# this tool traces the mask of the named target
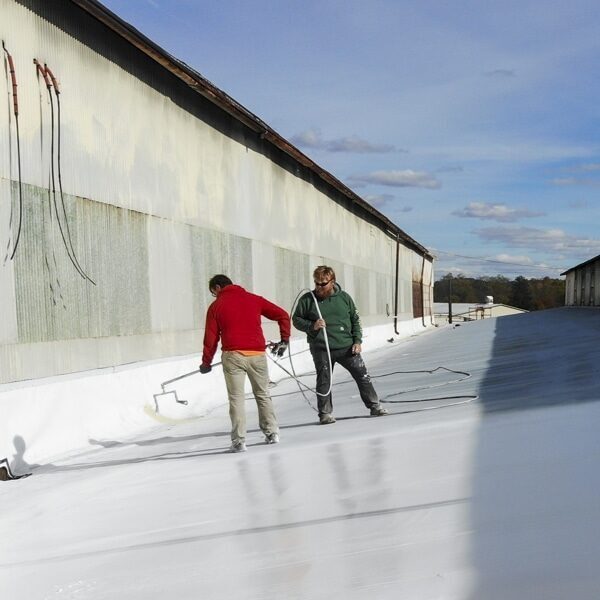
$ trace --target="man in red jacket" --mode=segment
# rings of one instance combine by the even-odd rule
[[[259,424],[268,444],[279,443],[279,429],[268,389],[269,377],[265,350],[266,344],[261,325],[261,316],[278,322],[281,341],[270,348],[273,354],[282,357],[289,343],[290,331],[290,317],[286,311],[262,297],[248,292],[240,286],[234,285],[229,277],[218,273],[209,280],[209,290],[216,299],[207,310],[202,360],[200,371],[204,374],[211,371],[211,364],[220,339],[222,348],[222,362],[230,408],[229,412],[232,424],[230,452],[242,452],[246,450],[245,440],[246,432],[245,397],[244,388],[246,374],[250,381],[258,408]]]

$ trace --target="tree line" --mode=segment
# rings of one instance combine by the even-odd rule
[[[449,302],[449,291],[452,303],[486,303],[486,296],[492,296],[494,303],[505,304],[530,311],[539,310],[564,306],[565,288],[565,280],[546,277],[539,279],[529,279],[519,276],[512,280],[500,275],[475,278],[456,276],[448,273],[435,283],[434,290],[434,302]]]

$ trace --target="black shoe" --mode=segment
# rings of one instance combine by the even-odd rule
[[[336,420],[333,416],[332,414],[328,413],[324,414],[323,414],[319,417],[319,421],[321,425],[332,424],[336,422]]]

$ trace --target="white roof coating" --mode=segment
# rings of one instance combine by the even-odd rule
[[[273,391],[282,437],[280,445],[265,445],[257,428],[254,401],[248,400],[248,452],[228,455],[229,423],[226,405],[218,407],[205,417],[178,425],[163,425],[135,438],[95,440],[95,449],[32,469],[32,477],[0,483],[3,543],[0,547],[0,597],[13,600],[76,598],[94,599],[236,598],[245,599],[373,599],[565,600],[597,598],[600,587],[600,438],[597,425],[600,420],[600,310],[565,308],[446,326],[365,354],[365,359],[390,416],[370,419],[344,369],[338,369],[333,401],[337,423],[323,427],[292,381],[282,381]]]

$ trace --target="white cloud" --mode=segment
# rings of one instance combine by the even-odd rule
[[[582,165],[581,169],[584,171],[600,171],[600,163],[591,163],[583,165]]]
[[[528,248],[534,251],[549,253],[560,253],[564,256],[593,256],[600,253],[600,240],[569,235],[559,229],[539,229],[523,227],[504,227],[500,226],[493,228],[485,228],[474,231],[480,238],[488,242],[498,242],[513,248]]]
[[[436,169],[437,174],[438,173],[459,173],[464,171],[464,168],[461,166],[446,166],[448,167],[443,167]]]
[[[497,135],[495,139],[487,143],[478,143],[459,145],[445,145],[441,142],[435,146],[423,146],[417,149],[422,153],[434,155],[442,155],[448,160],[464,162],[469,161],[479,162],[484,161],[496,161],[538,163],[548,161],[569,160],[587,158],[596,154],[595,150],[592,146],[566,144],[562,145],[537,140],[513,139],[503,141],[501,135]]]
[[[600,171],[600,163],[587,163],[583,164],[564,169],[567,171],[572,172],[591,172]]]
[[[312,148],[320,148],[322,144],[322,140],[319,132],[312,130],[307,130],[291,137],[290,140],[293,143],[297,145]]]
[[[504,204],[497,204],[478,202],[471,202],[465,208],[454,211],[450,214],[463,218],[476,218],[484,220],[494,220],[500,222],[514,222],[521,218],[529,218],[542,216],[546,213],[530,211],[523,209],[512,208]]]
[[[362,198],[366,201],[373,206],[378,207],[378,208],[383,206],[394,200],[394,196],[390,194],[370,194],[372,195],[367,195]]]
[[[385,144],[374,144],[358,137],[354,135],[329,140],[323,139],[320,132],[316,130],[307,130],[291,137],[290,141],[299,146],[322,150],[335,153],[356,153],[360,154],[383,153],[390,153],[398,151],[393,145]]]
[[[596,186],[600,185],[600,180],[572,177],[566,178],[556,178],[552,180],[552,184],[559,186],[574,186],[578,185],[591,186]]]
[[[515,70],[510,69],[494,69],[496,70],[489,71],[484,74],[488,77],[499,78],[511,78],[516,76]]]
[[[533,260],[530,256],[521,254],[509,254],[503,253],[492,256],[466,256],[440,251],[430,248],[436,259],[436,278],[438,279],[448,272],[467,277],[480,277],[496,275],[502,275],[512,279],[518,275],[535,278],[546,276],[557,277],[566,267],[551,266],[544,262]]]
[[[408,205],[400,206],[392,206],[392,204],[396,199],[394,195],[388,194],[370,194],[363,196],[363,199],[373,206],[380,209],[384,207],[384,206],[389,208],[388,212],[399,213],[407,213],[412,211],[413,207]]]
[[[326,142],[326,149],[331,152],[342,152],[365,153],[390,153],[395,151],[395,147],[387,144],[373,144],[356,136],[350,136],[332,140]]]
[[[409,170],[394,170],[390,171],[377,171],[364,175],[357,175],[347,178],[351,181],[363,182],[394,187],[417,187],[431,189],[437,189],[441,187],[441,183],[433,176],[425,172]]]
[[[588,202],[585,200],[573,200],[569,201],[569,207],[575,209],[583,209],[588,207]]]
[[[521,265],[529,265],[535,263],[529,256],[523,255],[497,254],[499,255],[494,256],[493,259],[503,263],[509,263]]]

